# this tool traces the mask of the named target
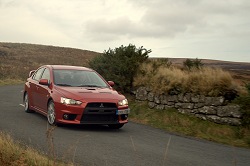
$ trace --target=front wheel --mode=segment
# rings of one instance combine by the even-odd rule
[[[24,108],[25,112],[30,113],[34,112],[31,110],[30,111],[29,104],[29,99],[27,91],[24,96],[23,104],[24,102]]]
[[[110,127],[108,128],[115,129],[121,129],[119,128],[123,127],[124,124],[112,124],[108,125]]]
[[[47,112],[47,119],[49,124],[51,125],[55,125],[56,123],[56,119],[55,106],[53,101],[50,101],[48,105]]]

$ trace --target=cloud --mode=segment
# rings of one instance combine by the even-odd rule
[[[79,0],[53,0],[49,1],[31,0],[0,0],[0,22],[1,20],[0,32],[1,40],[11,42],[22,42],[73,47],[92,50],[101,52],[106,49],[131,43],[140,46],[142,45],[147,48],[152,49],[151,56],[194,57],[216,58],[235,59],[240,56],[245,57],[250,54],[249,48],[250,28],[249,16],[250,14],[250,1],[248,0],[175,0]]]

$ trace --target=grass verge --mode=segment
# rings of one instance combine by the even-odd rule
[[[195,117],[190,117],[190,116],[179,113],[174,109],[162,110],[153,109],[149,109],[146,102],[135,102],[134,97],[129,97],[129,102],[131,110],[130,116],[130,120],[135,122],[144,124],[149,125],[153,127],[180,134],[208,140],[229,145],[241,147],[245,147],[250,148],[250,130],[246,128],[242,127],[232,126],[217,124],[207,121],[202,120]]]
[[[50,166],[54,165],[61,166],[70,166],[74,164],[69,164],[58,161],[55,162],[54,159],[50,159],[46,156],[31,148],[26,146],[24,146],[17,142],[14,142],[12,138],[8,134],[1,132],[0,133],[0,165],[17,166],[45,166],[43,165]]]
[[[24,83],[24,81],[20,79],[0,79],[0,86],[9,85],[13,85],[20,84]]]

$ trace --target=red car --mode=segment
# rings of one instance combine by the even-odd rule
[[[53,65],[46,65],[35,70],[31,71],[25,85],[23,97],[25,112],[37,112],[47,116],[48,123],[51,125],[60,124],[98,124],[107,125],[111,128],[119,129],[126,123],[128,122],[128,115],[130,111],[127,100],[124,96],[113,89],[114,82],[110,81],[106,81],[95,71],[89,68],[73,66]]]

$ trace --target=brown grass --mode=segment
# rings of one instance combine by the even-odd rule
[[[184,70],[180,68],[174,66],[168,67],[161,66],[157,68],[155,68],[153,63],[147,62],[142,65],[138,74],[134,81],[134,86],[147,86],[151,87],[155,91],[159,91],[167,93],[172,90],[176,90],[184,93],[189,92],[206,95],[213,96],[223,95],[224,92],[234,90],[240,93],[245,93],[244,88],[239,85],[232,77],[230,73],[219,68],[204,67],[201,69],[194,69],[190,71]]]
[[[0,164],[5,166],[28,166],[32,165],[37,166],[45,166],[43,165],[52,166],[56,165],[59,166],[74,165],[61,162],[55,161],[53,160],[55,159],[49,159],[44,155],[29,147],[21,145],[20,143],[16,142],[14,142],[12,138],[8,134],[1,132],[0,133]]]

